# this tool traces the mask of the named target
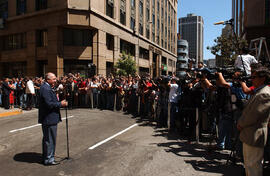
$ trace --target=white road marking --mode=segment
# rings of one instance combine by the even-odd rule
[[[32,128],[39,126],[41,126],[41,124],[38,124],[34,125],[22,128],[18,129],[16,129],[9,131],[9,133],[13,133],[19,131],[21,131]],[[66,117],[69,119],[75,117],[73,116],[74,115]],[[66,118],[62,118],[62,120],[65,120]]]
[[[134,127],[138,125],[139,124],[135,124],[127,128],[112,136],[96,144],[91,147],[88,148],[88,150],[92,150],[101,145],[118,136],[129,130]]]

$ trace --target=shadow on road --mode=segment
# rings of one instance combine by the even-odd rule
[[[205,137],[205,136],[201,138],[200,143],[192,143],[188,142],[188,134],[182,134],[178,131],[171,131],[166,128],[157,128],[153,123],[152,119],[144,119],[136,118],[136,122],[140,124],[140,126],[149,126],[154,128],[154,132],[153,136],[158,137],[163,137],[169,140],[169,142],[163,143],[151,143],[156,146],[164,148],[165,151],[172,153],[180,157],[184,157],[185,163],[190,164],[196,171],[208,173],[213,173],[220,174],[226,176],[230,176],[235,175],[240,176],[244,175],[244,169],[242,163],[232,164],[225,164],[229,156],[230,151],[218,151],[213,149],[212,143],[209,142],[213,140],[209,136]]]
[[[23,152],[25,153],[20,153],[16,154],[13,158],[14,160],[19,162],[34,163],[42,164],[42,154],[33,152]]]

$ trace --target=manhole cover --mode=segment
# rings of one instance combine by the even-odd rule
[[[0,144],[0,152],[6,149],[8,147],[5,145]]]

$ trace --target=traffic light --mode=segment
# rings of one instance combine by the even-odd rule
[[[90,66],[88,72],[88,77],[94,77],[92,76],[96,75],[96,65],[94,64],[90,64]]]

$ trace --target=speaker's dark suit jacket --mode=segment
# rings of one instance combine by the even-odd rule
[[[47,82],[43,84],[42,84],[40,89],[39,108],[38,124],[39,123],[46,125],[54,125],[60,122],[61,121],[61,117],[60,110],[61,104],[58,100],[55,93],[49,84]]]
[[[4,82],[3,81],[2,87],[2,91],[3,95],[8,96],[9,96],[12,89],[9,87],[8,83]]]

